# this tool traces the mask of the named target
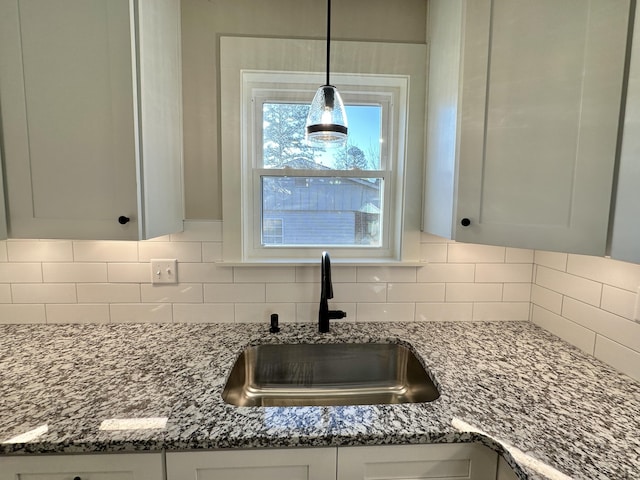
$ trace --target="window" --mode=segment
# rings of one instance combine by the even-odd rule
[[[404,151],[397,141],[404,123],[398,120],[406,113],[407,79],[402,77],[374,76],[350,79],[354,84],[342,89],[349,125],[348,143],[341,147],[310,146],[305,140],[305,125],[309,104],[318,85],[292,72],[268,72],[243,71],[242,76],[244,109],[248,112],[241,129],[249,133],[245,138],[245,163],[252,179],[245,178],[248,205],[254,211],[245,218],[246,245],[250,256],[257,258],[304,256],[306,252],[331,247],[332,251],[340,249],[350,257],[389,257],[395,245],[393,210],[403,186],[397,182],[396,172],[404,160]],[[274,219],[279,219],[283,235],[276,238],[271,233]],[[343,83],[348,77],[340,76]]]
[[[260,225],[253,226],[261,231],[261,247],[267,247],[358,246],[379,247],[383,244],[380,225],[385,186],[384,179],[390,177],[390,171],[382,169],[380,149],[383,109],[383,105],[346,105],[347,116],[350,121],[350,131],[348,143],[340,148],[320,148],[311,146],[303,139],[308,103],[278,103],[272,100],[260,103],[256,101],[257,120],[262,126],[261,144],[257,150],[262,152],[253,173],[260,185],[261,205]],[[287,233],[275,241],[269,232],[274,217],[287,226]]]
[[[230,85],[237,96],[223,97],[222,124],[224,239],[224,259],[230,261],[251,262],[317,259],[321,250],[330,249],[333,259],[364,259],[397,261],[407,259],[407,238],[419,236],[415,218],[419,219],[419,212],[408,221],[404,209],[407,188],[420,195],[415,186],[422,172],[407,182],[406,172],[416,167],[408,161],[408,146],[423,145],[422,138],[408,142],[411,99],[409,85],[414,81],[411,75],[393,72],[348,74],[332,71],[332,82],[337,84],[346,106],[350,137],[344,147],[323,148],[308,145],[304,137],[304,128],[309,104],[317,88],[324,80],[324,74],[264,67],[264,59],[254,49],[262,49],[268,58],[270,52],[262,45],[262,41],[274,41],[285,50],[299,44],[276,39],[223,38],[221,42],[222,62],[222,89]],[[418,118],[424,133],[424,91],[418,97]],[[272,58],[276,64],[288,55],[281,53]],[[251,46],[251,53],[244,52],[243,43]],[[424,83],[424,70],[417,77]],[[415,230],[407,236],[408,225]]]

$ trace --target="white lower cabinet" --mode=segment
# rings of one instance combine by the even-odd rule
[[[162,454],[140,453],[142,454],[112,454],[78,455],[44,455],[12,456],[0,457],[0,480],[163,480],[163,463]]]
[[[348,447],[338,449],[337,480],[382,480],[401,479],[406,480],[454,478],[458,480],[496,480],[497,454],[484,446],[477,444],[433,444],[426,445],[378,446]]]
[[[174,453],[170,452],[166,454],[167,470],[167,480],[284,480],[335,480],[336,474],[336,448],[294,448],[287,449],[239,450]]]
[[[166,477],[164,476],[165,464],[162,453],[117,454],[0,456],[0,480],[283,480],[391,480],[395,479],[416,480],[451,478],[458,480],[511,480],[514,476],[505,462],[499,475],[497,454],[488,448],[478,444],[434,444],[422,445],[263,449],[186,452],[166,452]]]
[[[496,480],[497,454],[489,449],[478,444],[439,444],[433,445],[372,446],[329,448],[251,450],[167,453],[167,480],[191,479],[196,480],[281,480],[350,480],[433,479],[450,478],[476,480]]]

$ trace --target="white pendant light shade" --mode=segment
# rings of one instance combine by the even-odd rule
[[[330,85],[324,85],[318,89],[311,104],[306,123],[306,137],[309,142],[314,143],[330,144],[335,146],[345,144],[347,137],[347,123],[346,114],[343,102],[339,93],[335,87]]]

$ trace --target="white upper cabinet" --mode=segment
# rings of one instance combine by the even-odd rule
[[[640,197],[640,12],[636,9],[634,30],[635,34],[631,51],[623,132],[617,187],[617,193],[611,241],[611,257],[622,260],[640,263]]]
[[[603,255],[606,248],[624,74],[630,1],[538,0],[434,0],[430,2],[429,27],[430,50],[424,231],[465,242]]]
[[[177,0],[0,0],[0,96],[9,238],[145,239],[182,230],[182,133],[181,110],[180,7]]]

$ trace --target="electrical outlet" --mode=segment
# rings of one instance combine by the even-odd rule
[[[640,285],[637,289],[635,305],[634,312],[634,320],[636,321],[640,321]]]
[[[152,284],[173,284],[177,283],[177,259],[151,259],[151,280]]]

